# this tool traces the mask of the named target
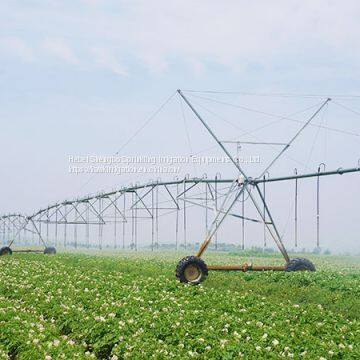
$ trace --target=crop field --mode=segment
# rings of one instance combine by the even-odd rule
[[[105,256],[74,254],[61,254],[54,256],[31,254],[19,254],[0,258],[0,359],[150,359],[188,358],[211,359],[273,359],[284,358],[307,359],[360,359],[360,257],[312,256],[318,269],[316,273],[289,273],[277,272],[255,273],[210,273],[208,279],[200,286],[181,285],[173,275],[176,264],[182,254],[164,253],[153,254],[145,253]],[[210,254],[204,259],[209,263],[242,263],[247,260],[236,254]],[[253,258],[255,264],[282,263],[280,258],[269,256]]]

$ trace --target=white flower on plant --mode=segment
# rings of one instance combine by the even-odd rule
[[[55,347],[59,346],[60,342],[59,340],[55,339],[53,342],[53,344]]]
[[[220,345],[223,346],[229,341],[225,339],[220,339]]]
[[[276,346],[280,343],[279,342],[277,339],[274,339],[272,342],[273,345]]]
[[[107,320],[102,316],[97,316],[96,315],[95,320],[100,322],[104,322]]]

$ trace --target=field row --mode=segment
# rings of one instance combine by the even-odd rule
[[[289,357],[309,359],[324,359],[337,358],[360,359],[360,329],[359,324],[360,272],[359,259],[351,258],[320,257],[315,260],[321,270],[315,273],[212,273],[201,286],[188,286],[178,283],[174,276],[176,255],[164,254],[155,256],[147,254],[111,257],[63,254],[48,257],[41,255],[16,255],[0,258],[0,358],[33,359],[118,359],[125,358],[148,359],[188,358],[229,359],[242,357],[249,359]],[[240,262],[244,260],[235,255],[210,255],[209,261],[216,262],[233,261]]]

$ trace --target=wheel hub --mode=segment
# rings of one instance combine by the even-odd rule
[[[189,282],[193,282],[199,280],[201,276],[201,271],[196,265],[190,264],[192,265],[187,266],[184,272],[184,274],[186,278]]]

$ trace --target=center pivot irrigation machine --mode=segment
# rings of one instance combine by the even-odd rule
[[[145,184],[134,184],[113,191],[56,203],[27,216],[19,214],[8,214],[0,217],[0,232],[6,245],[0,249],[0,255],[11,255],[13,251],[24,252],[42,252],[46,254],[56,254],[56,246],[71,247],[102,248],[109,247],[109,243],[104,246],[103,237],[103,226],[109,224],[113,226],[114,243],[110,247],[126,249],[127,245],[134,250],[138,250],[138,220],[150,220],[151,238],[151,250],[159,249],[159,217],[175,213],[175,231],[176,249],[182,247],[187,249],[186,230],[188,208],[193,205],[206,213],[206,236],[196,255],[186,257],[180,260],[176,269],[176,277],[183,283],[199,284],[206,279],[209,270],[238,271],[297,271],[302,270],[315,271],[315,266],[309,260],[302,258],[290,259],[270,209],[265,192],[265,184],[293,180],[297,183],[298,179],[317,178],[318,189],[317,196],[317,246],[319,246],[319,178],[331,175],[339,175],[360,171],[359,162],[357,167],[327,171],[320,165],[317,172],[280,177],[268,177],[269,170],[283,155],[308,126],[314,126],[312,122],[322,110],[332,100],[328,98],[318,105],[316,110],[300,127],[287,143],[250,142],[253,144],[282,146],[280,150],[256,177],[249,176],[237,159],[232,157],[226,146],[227,141],[220,141],[214,131],[199,113],[184,91],[176,90],[179,98],[202,124],[235,168],[236,172],[234,178],[224,179],[217,175],[212,179],[207,177],[175,179],[170,181],[151,181]],[[217,249],[217,232],[228,216],[241,219],[243,233],[242,246],[244,250],[244,228],[245,220],[260,224],[264,227],[264,240],[266,230],[285,259],[284,266],[255,266],[251,264],[235,265],[206,265],[202,256],[213,240]],[[24,231],[38,237],[42,250],[13,250],[12,245]],[[245,217],[244,210],[239,214],[233,209],[239,201],[244,208],[244,195],[260,218],[256,219]],[[89,228],[94,225],[98,230],[98,240],[95,245]],[[179,241],[180,215],[182,214],[184,241],[181,245]],[[126,245],[126,224],[131,226],[131,243]],[[208,210],[214,210],[214,216],[210,226],[208,226]],[[80,226],[84,229],[83,242],[78,241]],[[73,238],[69,241],[69,227],[73,228]],[[53,241],[50,241],[50,225],[54,231]],[[58,240],[61,227],[63,231],[62,242]],[[191,191],[202,191],[192,197]],[[156,115],[174,94],[155,113]],[[122,224],[122,233],[118,228],[118,224]],[[298,218],[295,214],[295,225]],[[122,243],[118,241],[121,235]]]
[[[319,172],[278,178],[263,179],[263,177],[275,163],[287,150],[295,140],[328,103],[331,99],[327,98],[315,112],[286,144],[257,178],[253,178],[248,176],[234,159],[220,140],[181,90],[177,90],[179,94],[194,114],[201,122],[205,127],[209,133],[232,162],[238,172],[237,176],[233,181],[212,223],[208,233],[196,256],[188,256],[182,259],[178,264],[176,271],[177,278],[182,282],[187,283],[198,284],[205,280],[208,274],[208,270],[222,270],[228,271],[233,270],[246,272],[247,271],[264,271],[268,270],[277,271],[315,271],[315,267],[313,263],[307,259],[301,258],[290,259],[282,240],[263,193],[259,187],[259,183],[273,181],[271,182],[319,176]],[[201,257],[206,250],[221,225],[243,193],[247,193],[276,245],[282,254],[286,262],[284,266],[255,266],[247,264],[235,266],[207,266]],[[350,169],[325,172],[320,175],[323,176],[351,172],[360,171],[359,168]],[[255,188],[258,195],[258,200],[249,189],[251,187]]]
[[[52,254],[56,254],[56,249],[52,246],[48,246],[44,240],[39,229],[34,220],[36,218],[36,214],[33,216],[25,216],[21,214],[9,214],[0,217],[0,220],[3,225],[3,236],[6,232],[6,229],[10,230],[12,226],[12,228],[14,233],[13,237],[8,244],[0,249],[0,256],[7,255],[12,255],[13,252],[24,253],[37,253]],[[43,250],[38,249],[21,249],[13,250],[11,247],[19,235],[21,231],[26,231],[37,235],[39,239],[40,243],[43,247]]]

